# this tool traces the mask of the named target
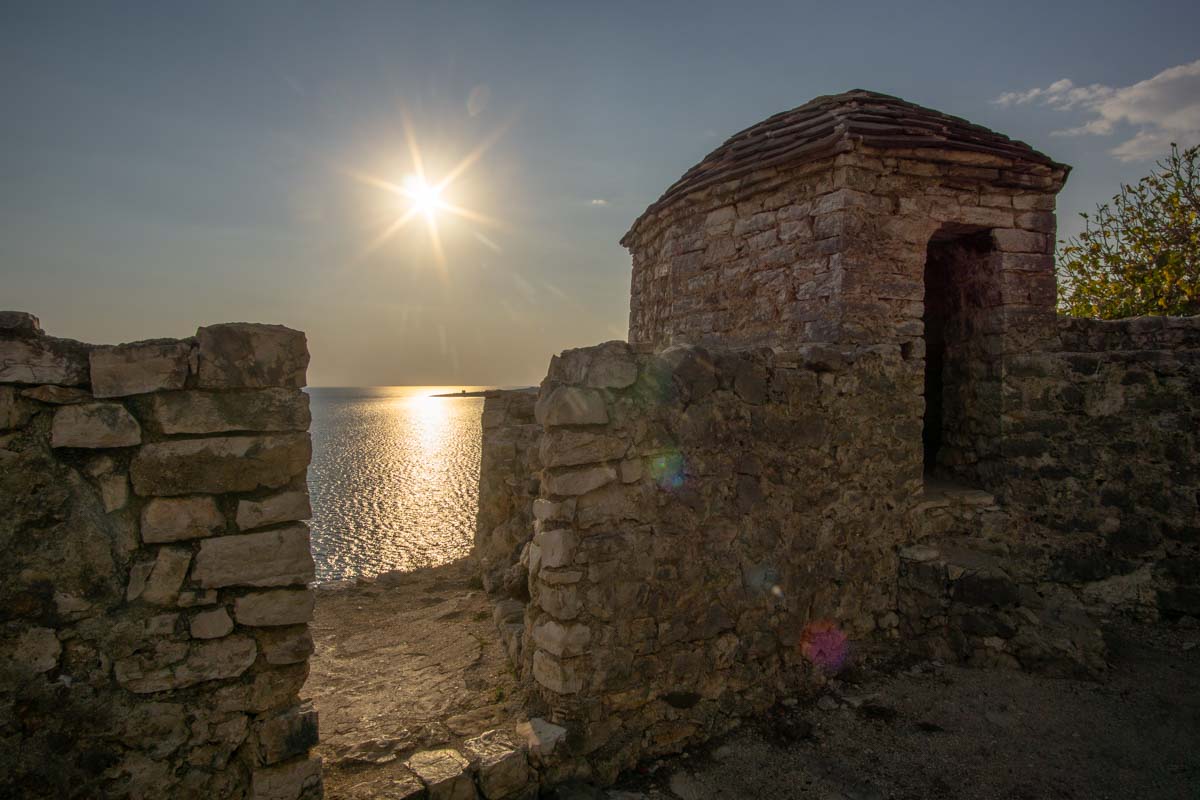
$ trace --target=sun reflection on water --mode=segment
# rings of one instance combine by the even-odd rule
[[[481,398],[430,396],[439,393],[458,393],[463,387],[377,387],[348,389],[310,389],[313,415],[313,461],[308,474],[313,507],[313,547],[319,581],[330,581],[396,569],[409,569],[446,563],[467,554],[473,541],[479,467]]]

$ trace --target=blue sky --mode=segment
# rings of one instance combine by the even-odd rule
[[[1075,169],[1060,199],[1060,234],[1078,230],[1077,216],[1147,172],[1165,141],[1200,139],[1200,3],[721,3],[160,3],[2,3],[0,16],[0,307],[34,311],[51,334],[99,342],[191,334],[198,324],[236,320],[278,322],[308,331],[313,385],[536,383],[554,352],[626,335],[630,257],[616,242],[634,218],[686,169],[735,131],[819,95],[860,87],[895,94],[1019,137]],[[407,119],[435,178],[491,137],[496,139],[445,192],[446,199],[489,218],[486,222],[438,214],[443,265],[419,216],[374,250],[369,247],[406,204],[362,176],[398,183],[413,170],[403,134]]]

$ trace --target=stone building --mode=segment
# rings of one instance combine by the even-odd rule
[[[1116,608],[1147,617],[1200,613],[1198,534],[1200,319],[1153,318],[1106,322],[1056,317],[1055,200],[1069,169],[1026,145],[962,120],[879,93],[856,91],[813,100],[736,134],[690,170],[639,217],[622,240],[633,257],[629,338],[555,356],[537,397],[507,395],[486,401],[477,553],[488,589],[502,595],[497,616],[514,659],[554,720],[571,731],[568,769],[607,779],[642,758],[707,738],[786,695],[815,688],[852,651],[904,647],[946,658],[1065,674],[1104,670],[1104,645],[1091,615]]]

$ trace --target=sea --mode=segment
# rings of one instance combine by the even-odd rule
[[[399,569],[405,571],[440,565],[467,556],[472,545],[478,499],[482,397],[434,397],[439,394],[481,390],[492,387],[461,387],[400,386],[396,387],[309,388],[313,453],[308,479],[313,514],[310,522],[317,583],[327,583]]]

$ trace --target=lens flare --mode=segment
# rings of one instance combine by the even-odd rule
[[[662,489],[676,489],[682,486],[684,481],[684,458],[679,452],[670,452],[650,458],[649,471],[651,476]]]
[[[845,664],[849,654],[849,644],[847,636],[834,622],[827,620],[810,621],[802,633],[799,646],[802,656],[824,671],[830,673],[837,673]]]

